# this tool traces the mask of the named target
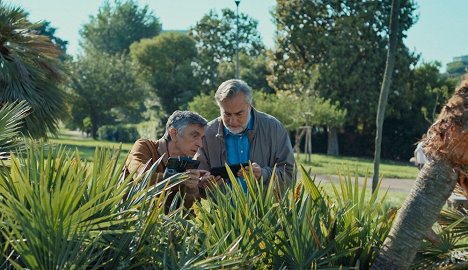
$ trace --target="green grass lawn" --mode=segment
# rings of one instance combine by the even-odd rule
[[[352,157],[347,157],[341,156],[337,157],[320,154],[312,154],[311,158],[311,162],[308,162],[305,154],[300,154],[296,161],[307,168],[311,168],[312,173],[318,175],[327,175],[348,174],[349,171],[353,176],[357,173],[361,176],[365,176],[372,177],[373,167],[373,163],[372,159]],[[94,151],[96,147],[107,147],[117,149],[121,144],[122,150],[119,160],[123,160],[132,147],[132,143],[119,143],[107,141],[95,140],[91,138],[84,137],[78,132],[66,130],[61,130],[59,134],[58,138],[50,139],[51,143],[63,145],[73,150],[78,150],[81,157],[89,161],[93,160]],[[386,178],[415,179],[418,172],[416,167],[408,163],[383,160],[380,166],[380,174]]]
[[[340,173],[344,175],[348,175],[348,173],[353,176],[357,173],[361,176],[368,176],[368,181],[371,181],[372,175],[373,163],[371,159],[351,157],[336,157],[319,154],[312,154],[311,158],[311,162],[308,162],[305,154],[301,154],[296,158],[298,162],[306,167],[312,169],[312,173],[318,175],[336,175]],[[133,143],[119,143],[107,141],[97,140],[88,137],[84,137],[81,133],[67,130],[61,130],[57,138],[50,139],[50,143],[63,145],[73,151],[78,150],[82,158],[92,162],[96,147],[106,147],[116,149],[121,145],[122,149],[119,160],[123,162],[126,156],[132,147]],[[385,160],[381,163],[380,172],[383,176],[388,178],[415,179],[418,171],[415,167],[408,164]],[[387,195],[386,202],[392,206],[399,206],[408,194],[401,192],[392,192]],[[330,183],[322,183],[321,185],[326,189],[328,194],[333,194],[332,188]],[[381,190],[382,195],[385,190]]]
[[[347,175],[349,171],[353,176],[357,173],[361,176],[366,176],[372,178],[373,170],[373,159],[352,157],[338,156],[338,157],[319,154],[312,154],[311,161],[307,161],[306,154],[300,154],[298,158],[296,156],[296,161],[300,164],[304,165],[305,168],[311,168],[311,173],[318,175],[337,175],[341,173]],[[411,179],[415,179],[418,173],[418,169],[410,163],[399,162],[386,160],[382,160],[380,164],[379,173],[385,178]]]
[[[133,143],[119,143],[108,141],[99,140],[95,140],[91,138],[82,136],[79,132],[75,132],[67,130],[61,130],[57,138],[51,138],[49,141],[50,143],[58,145],[62,145],[68,148],[73,151],[78,150],[82,158],[88,161],[92,161],[93,157],[96,147],[105,147],[113,149],[117,149],[121,146],[122,148],[119,160],[123,161],[126,156],[131,149]]]

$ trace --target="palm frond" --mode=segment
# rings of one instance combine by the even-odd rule
[[[48,37],[37,34],[36,30],[39,25],[28,21],[26,12],[20,8],[0,2],[0,90],[0,104],[15,102],[19,100],[26,100],[31,108],[30,114],[25,119],[26,123],[23,130],[25,134],[30,134],[36,137],[43,137],[49,132],[55,133],[58,126],[58,120],[65,115],[65,91],[58,86],[64,77],[63,66],[59,60],[60,52]]]
[[[19,138],[20,133],[19,131],[23,122],[22,122],[28,113],[29,107],[25,101],[19,101],[21,102],[6,104],[0,107],[0,159],[3,159],[7,157],[12,149],[16,148],[22,144]]]

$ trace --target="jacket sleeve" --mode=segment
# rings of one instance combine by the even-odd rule
[[[135,142],[127,158],[126,163],[127,170],[132,173],[133,171],[137,175],[151,168],[151,164],[156,161],[152,160],[151,151],[147,143],[143,140],[140,139]],[[151,183],[152,185],[162,180],[162,173],[155,172],[151,177]]]
[[[276,139],[271,143],[276,150],[274,153],[275,157],[274,157],[276,166],[275,170],[275,174],[278,178],[279,182],[284,186],[289,187],[292,183],[292,177],[295,161],[292,147],[288,133],[286,129],[280,124],[277,129],[277,133]],[[262,168],[262,175],[264,184],[268,184],[272,175],[273,171],[273,167],[266,166]]]

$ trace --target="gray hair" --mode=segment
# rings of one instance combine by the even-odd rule
[[[232,79],[224,82],[219,86],[215,94],[215,99],[218,105],[225,100],[230,98],[240,93],[244,94],[246,98],[246,102],[251,105],[252,105],[253,97],[252,90],[248,85],[247,83],[242,80],[236,79]]]
[[[207,124],[207,120],[205,118],[194,112],[188,111],[184,111],[176,110],[168,119],[166,125],[165,134],[164,132],[163,138],[169,141],[171,140],[169,133],[170,128],[175,128],[179,134],[183,134],[185,128],[189,125],[198,125],[204,128]]]

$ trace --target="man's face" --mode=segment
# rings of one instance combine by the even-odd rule
[[[185,128],[182,134],[178,133],[176,134],[174,140],[176,149],[184,155],[187,156],[194,156],[195,154],[202,145],[202,139],[204,136],[205,132],[203,127],[199,125],[193,124],[188,124]]]
[[[232,97],[226,99],[220,103],[220,111],[224,126],[233,134],[238,134],[244,131],[248,124],[251,109],[251,105],[247,103],[245,94],[240,93]]]

